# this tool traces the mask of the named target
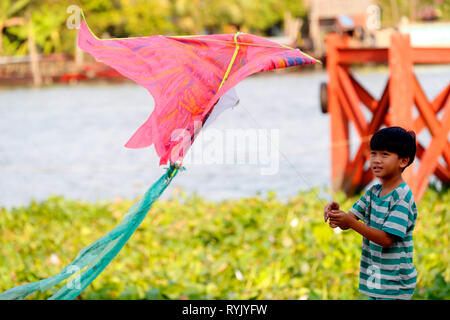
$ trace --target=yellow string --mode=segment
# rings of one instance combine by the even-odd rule
[[[239,50],[238,37],[241,32],[237,32],[234,37],[234,42],[236,46],[234,53],[226,71],[221,83],[219,86],[218,91],[219,91],[225,82],[228,77],[232,67],[234,63],[237,56]],[[196,137],[198,133],[201,129],[201,127],[194,132],[194,137]]]
[[[236,47],[232,58],[229,64],[223,79],[219,87],[219,90],[225,82],[228,77],[232,67],[234,63],[239,50],[239,45],[237,41],[238,37],[238,36],[240,33],[241,32],[237,32],[234,37],[234,41],[236,45]]]

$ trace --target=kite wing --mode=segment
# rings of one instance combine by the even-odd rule
[[[89,53],[98,60],[112,67],[126,77],[131,79],[148,90],[155,100],[155,107],[148,119],[142,124],[125,145],[129,148],[142,148],[154,144],[161,164],[166,164],[168,160],[172,162],[181,161],[194,139],[199,127],[203,125],[212,108],[224,94],[249,75],[259,72],[280,68],[316,63],[316,60],[296,49],[287,48],[261,37],[244,33],[179,37],[154,36],[133,38],[99,39],[90,30],[83,18],[78,35],[78,44],[80,48]],[[190,139],[181,139],[178,135],[174,135],[177,129],[188,134]],[[181,147],[183,141],[189,145]]]

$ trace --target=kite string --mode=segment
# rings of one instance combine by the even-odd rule
[[[237,55],[239,48],[238,36],[241,32],[237,32],[235,35],[234,40],[236,47],[234,54],[231,60],[227,70],[221,84],[220,83],[219,90],[220,90],[226,79],[227,78],[233,64]],[[282,155],[297,174],[304,182],[309,188],[313,188],[310,182],[299,172],[296,169],[285,155],[278,149],[278,152]],[[256,120],[252,117],[250,113],[247,109],[243,107],[244,110],[248,113],[250,117],[257,126],[259,127],[259,125]],[[270,137],[269,137],[266,132],[266,135],[269,139],[271,145]]]
[[[234,43],[236,47],[233,55],[230,61],[226,71],[220,84],[217,91],[218,93],[227,79],[231,71],[232,66],[233,66],[239,51],[239,46],[238,37],[241,32],[237,32],[234,37]],[[205,123],[207,118],[209,114],[203,119],[202,125],[194,131],[194,133],[192,137],[191,138],[191,143],[197,136]]]
[[[195,40],[209,42],[216,42],[223,43],[231,45],[236,45],[234,44],[252,46],[263,47],[279,49],[282,49],[297,50],[310,59],[322,64],[321,60],[316,59],[297,48],[293,48],[289,46],[281,44],[282,43],[278,44],[281,46],[276,46],[261,44],[243,42],[231,41],[212,39],[199,38],[198,34],[193,36],[165,36],[168,38],[183,38],[186,40],[194,39]],[[237,32],[241,34],[243,32]]]
[[[219,92],[229,75],[231,71],[231,69],[236,59],[239,50],[238,37],[241,32],[237,32],[234,37],[234,42],[236,46],[234,53],[230,61],[226,71],[220,84],[218,88],[217,92]],[[197,128],[196,129],[194,125],[194,132],[190,139],[192,144],[194,140],[198,135],[200,131],[205,123],[209,115],[209,112],[202,122],[202,125]],[[177,148],[181,148],[181,143],[176,145],[175,145],[174,149]],[[178,153],[178,150],[174,151]],[[181,164],[183,162],[180,162],[180,166]],[[210,111],[212,111],[211,108]],[[173,149],[172,152],[173,154]]]
[[[209,42],[217,42],[227,44],[233,46],[236,44],[242,45],[253,46],[272,48],[281,49],[300,50],[295,48],[294,48],[281,44],[278,46],[269,45],[252,43],[244,42],[229,41],[225,40],[212,39],[198,38],[200,36],[194,35],[196,36],[166,36],[166,38],[185,38],[182,40],[193,40]]]
[[[240,33],[241,32],[237,32],[234,37],[234,42],[236,47],[234,53],[226,71],[218,90],[219,91],[225,82],[229,75],[232,67],[234,63],[238,53],[239,49],[238,37]]]
[[[303,181],[309,189],[312,189],[313,187],[311,182],[302,174],[297,170],[295,166],[291,163],[286,155],[278,148],[278,152],[282,155],[291,167],[295,172]],[[249,116],[258,128],[259,129],[260,129],[260,125],[258,123],[248,110],[244,107],[242,106],[243,109],[247,112]],[[263,132],[265,132],[266,136],[269,140],[270,145],[272,145],[270,137],[264,129]]]
[[[232,58],[229,64],[218,90],[220,90],[223,85],[228,77],[236,58],[239,50],[239,44],[245,44],[250,45],[246,43],[242,43],[238,41],[238,37],[241,32],[237,32],[234,37],[234,42],[223,41],[219,40],[212,40],[210,41],[215,41],[226,42],[234,44],[236,47]],[[311,189],[312,185],[307,178],[298,171],[289,160],[286,155],[285,155],[278,148],[278,151],[286,160],[296,173],[303,181],[307,186],[307,187]],[[243,108],[249,115],[252,120],[256,125],[258,127],[260,126],[259,125],[256,120],[252,117],[250,113],[247,109],[243,107]],[[200,127],[194,135],[194,136],[200,131],[201,127]],[[266,132],[266,136],[270,139],[269,140],[271,144],[270,138]],[[294,49],[286,46],[285,47],[292,49]],[[315,60],[314,58],[310,57],[310,58]],[[208,41],[210,40],[205,40]],[[278,48],[280,47],[275,47]]]

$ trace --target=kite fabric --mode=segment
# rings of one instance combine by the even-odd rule
[[[0,294],[0,300],[16,300],[23,299],[35,292],[39,290],[43,292],[53,287],[69,277],[74,276],[74,278],[50,297],[49,300],[71,300],[75,298],[103,271],[122,248],[143,220],[152,205],[159,197],[182,167],[175,165],[171,165],[163,176],[149,188],[140,200],[130,208],[128,212],[117,226],[102,237],[81,250],[73,262],[66,267],[57,275],[46,279],[16,287],[8,290]]]
[[[239,103],[239,99],[236,92],[234,88],[232,88],[221,97],[205,121],[202,127],[203,130],[216,120],[219,115],[226,110],[235,106]]]
[[[154,145],[161,164],[171,163],[160,179],[151,186],[137,203],[131,207],[125,217],[113,230],[80,251],[74,261],[55,276],[32,283],[10,289],[0,294],[0,299],[22,299],[39,290],[45,291],[74,275],[74,277],[49,298],[63,300],[74,299],[100,274],[118,253],[141,223],[152,205],[159,197],[182,167],[181,163],[189,148],[202,128],[212,123],[221,112],[238,104],[239,100],[234,89],[235,85],[253,73],[275,69],[317,63],[315,59],[298,50],[277,44],[261,37],[243,33],[176,37],[158,36],[127,38],[100,39],[93,34],[86,23],[84,16],[78,31],[78,46],[98,60],[110,66],[126,77],[146,88],[153,97],[155,106],[153,112],[124,145],[128,148],[141,148]]]

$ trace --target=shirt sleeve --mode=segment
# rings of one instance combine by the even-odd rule
[[[390,209],[387,217],[382,226],[382,230],[386,232],[397,236],[404,239],[406,235],[409,221],[412,220],[414,215],[410,197],[409,193],[405,195],[399,195],[398,199],[394,201]]]
[[[369,194],[370,190],[367,190],[364,194],[352,207],[349,211],[349,212],[354,214],[357,218],[363,221],[365,221],[365,217],[367,216],[367,212],[369,205],[370,199]]]

